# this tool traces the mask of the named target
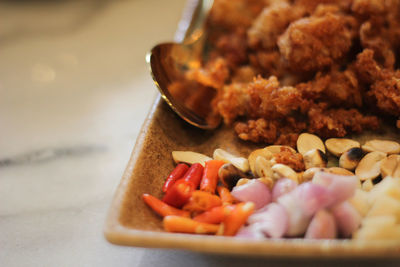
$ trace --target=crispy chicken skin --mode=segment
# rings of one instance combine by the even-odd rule
[[[245,84],[234,84],[234,87],[225,88],[224,93],[218,103],[219,113],[223,116],[225,123],[230,124],[240,117],[251,118],[246,122],[240,122],[235,125],[235,129],[241,139],[257,142],[274,143],[294,145],[299,132],[306,130],[322,137],[342,137],[351,132],[359,133],[366,129],[376,129],[379,123],[376,116],[366,116],[356,109],[331,108],[336,105],[329,102],[317,101],[323,91],[330,92],[329,83],[320,80],[327,78],[318,78],[310,84],[304,84],[297,87],[285,86],[281,87],[276,77],[272,76],[267,80],[259,77],[251,83]],[[314,94],[315,99],[309,97]],[[333,74],[342,76],[346,74]],[[344,101],[338,97],[338,101]]]
[[[329,13],[321,17],[309,17],[298,20],[290,24],[284,34],[279,37],[278,42],[279,50],[283,58],[287,61],[290,68],[295,71],[313,71],[331,66],[337,61],[345,56],[350,49],[352,41],[351,31],[346,26],[341,16]]]
[[[359,54],[356,63],[356,68],[361,79],[369,89],[366,94],[374,107],[384,114],[393,115],[399,118],[400,114],[400,70],[394,71],[390,69],[381,67],[374,59],[374,53],[371,49],[366,49],[361,53]]]
[[[400,70],[395,70],[400,67],[400,0],[216,0],[207,21],[208,37],[208,45],[207,56],[201,67],[188,71],[187,76],[194,82],[200,84],[199,88],[206,87],[215,89],[216,97],[212,102],[215,111],[221,115],[225,124],[231,125],[241,139],[256,142],[282,144],[295,146],[298,135],[305,131],[317,134],[323,138],[340,137],[370,129],[374,130],[379,128],[380,121],[377,116],[392,116],[396,122],[396,126],[400,129]],[[184,85],[175,85],[177,92]]]
[[[249,47],[256,49],[259,48],[266,49],[266,50],[275,48],[277,45],[277,40],[279,36],[283,33],[291,22],[300,18],[305,14],[304,10],[300,8],[295,8],[286,2],[282,1],[283,2],[278,2],[269,6],[265,7],[255,20],[252,25],[247,31]]]

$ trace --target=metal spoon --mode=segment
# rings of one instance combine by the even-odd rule
[[[191,23],[186,32],[184,39],[182,43],[163,43],[156,46],[149,52],[146,58],[150,66],[153,79],[163,98],[174,111],[182,118],[189,123],[197,127],[204,129],[214,129],[219,125],[221,120],[220,116],[213,112],[211,105],[212,100],[216,93],[215,89],[203,86],[199,86],[193,81],[189,81],[185,76],[185,71],[197,66],[201,66],[201,62],[205,38],[204,21],[214,1],[207,0],[200,0],[192,17]]]

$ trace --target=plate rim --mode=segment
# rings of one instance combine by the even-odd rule
[[[251,256],[278,257],[327,258],[400,258],[400,241],[377,241],[369,242],[354,240],[307,240],[298,238],[296,239],[280,239],[260,240],[256,241],[239,238],[235,238],[219,236],[209,236],[162,232],[158,231],[140,230],[124,226],[119,220],[122,206],[127,193],[130,182],[134,177],[136,162],[142,152],[148,130],[154,122],[153,118],[163,103],[160,95],[158,95],[155,100],[145,120],[138,136],[133,150],[120,182],[115,192],[111,205],[110,205],[104,228],[104,236],[110,243],[118,245],[152,248],[159,248],[180,249],[211,253],[216,254],[225,254]]]
[[[238,238],[171,233],[157,231],[139,230],[124,226],[119,220],[123,203],[128,191],[128,186],[133,178],[136,163],[143,151],[147,135],[151,126],[155,123],[153,119],[163,103],[162,96],[158,92],[142,125],[130,157],[119,184],[115,192],[108,212],[103,230],[104,236],[110,243],[118,245],[151,248],[159,248],[180,249],[217,254],[270,257],[311,258],[315,259],[326,258],[358,258],[362,259],[373,258],[400,258],[400,241],[377,241],[369,242],[354,240],[321,240],[289,239],[263,240],[255,241]],[[179,42],[183,40],[190,23],[193,14],[199,0],[188,0],[184,9],[182,18],[178,25],[174,40]]]

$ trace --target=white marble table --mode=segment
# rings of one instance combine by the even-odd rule
[[[310,266],[321,264],[334,267],[338,262],[312,262],[305,260],[276,260],[250,259],[208,255],[182,251],[121,247],[109,244],[104,238],[102,231],[107,210],[126,164],[143,121],[156,95],[144,58],[146,51],[158,42],[172,39],[186,0],[161,1],[151,0],[116,1],[104,0],[61,1],[9,1],[0,1],[0,266],[225,266],[262,265],[275,266],[299,264]]]

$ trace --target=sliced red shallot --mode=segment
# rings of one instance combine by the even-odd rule
[[[291,179],[287,178],[281,178],[275,183],[273,188],[272,191],[272,200],[275,201],[281,196],[293,190],[297,185],[297,183]]]
[[[284,207],[277,203],[270,203],[265,207],[261,209],[262,211],[257,212],[250,216],[247,221],[250,225],[257,224],[259,228],[266,236],[274,238],[281,238],[287,232],[288,226],[288,220],[289,220],[287,212]]]
[[[334,217],[340,233],[343,237],[351,237],[352,234],[360,227],[361,221],[361,217],[357,210],[355,209],[353,205],[346,201],[343,202],[331,208],[331,213],[332,213]]]
[[[254,178],[245,184],[238,186],[234,187],[231,192],[232,196],[238,200],[244,202],[253,202],[255,205],[255,209],[259,209],[270,203],[272,198],[270,188],[269,190],[268,186]]]
[[[337,175],[325,172],[319,172],[314,175],[312,182],[319,185],[323,186],[327,189],[329,194],[332,198],[332,203],[329,205],[334,205],[346,200],[350,198],[354,195],[356,189],[359,183],[359,179],[355,176],[347,176]]]
[[[304,212],[298,200],[292,192],[282,196],[278,199],[278,203],[282,205],[286,210],[288,217],[288,228],[285,235],[290,237],[297,236],[304,234],[311,219],[311,215]]]
[[[315,214],[308,227],[305,236],[306,239],[332,239],[336,238],[337,234],[337,229],[335,221],[333,215],[324,209],[321,209]]]
[[[255,225],[250,225],[241,227],[237,233],[236,233],[235,237],[237,237],[255,240],[261,240],[266,238],[264,234],[258,226],[259,225],[253,224]]]
[[[298,236],[304,234],[312,217],[314,213],[323,208],[324,208],[331,203],[331,199],[329,194],[327,194],[327,190],[325,187],[311,183],[312,182],[307,182],[298,186],[292,191],[280,197],[277,202],[283,206],[286,210],[289,218],[289,222],[288,229],[286,235],[289,236]]]
[[[300,185],[293,191],[295,194],[302,208],[306,214],[313,215],[319,210],[326,207],[332,203],[332,196],[329,194],[328,189],[320,185],[311,183],[312,182],[307,182]]]

